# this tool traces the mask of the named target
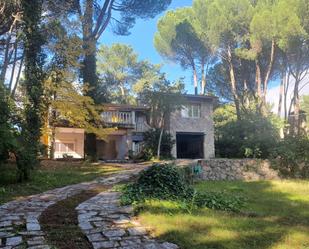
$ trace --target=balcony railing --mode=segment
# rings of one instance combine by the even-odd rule
[[[135,113],[131,112],[122,112],[114,111],[111,111],[107,112],[103,112],[102,115],[103,121],[108,124],[114,124],[131,125],[135,125]]]

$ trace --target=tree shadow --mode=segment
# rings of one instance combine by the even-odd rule
[[[159,237],[162,239],[176,243],[183,249],[269,249],[278,244],[284,244],[287,248],[309,248],[309,202],[305,197],[303,201],[291,193],[282,192],[275,189],[272,182],[264,181],[258,182],[234,182],[218,183],[225,186],[224,190],[232,194],[240,194],[247,198],[248,204],[243,213],[231,213],[216,211],[198,211],[192,215],[196,219],[191,221],[183,219],[186,214],[184,210],[179,211],[173,206],[170,211],[166,206],[164,209],[156,207],[149,212],[159,216],[169,214],[175,215],[175,219],[179,218],[177,227],[172,225]],[[295,240],[289,247],[287,239],[294,232],[301,232],[308,235],[303,241],[297,241],[297,247],[295,247]],[[217,221],[212,224],[202,221],[209,217],[213,218]],[[221,231],[219,236],[213,231]]]

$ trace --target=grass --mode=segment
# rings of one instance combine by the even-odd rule
[[[26,196],[43,192],[55,188],[82,182],[90,181],[98,177],[118,172],[118,171],[123,170],[119,167],[111,165],[99,164],[92,164],[84,162],[68,162],[46,161],[40,164],[42,165],[31,173],[31,178],[28,182],[20,183],[16,183],[16,169],[15,165],[8,165],[1,168],[0,175],[0,204]]]
[[[194,210],[191,214],[185,212],[179,203],[167,201],[153,201],[146,203],[143,211],[139,214],[139,218],[144,225],[153,228],[153,235],[169,241],[177,243],[183,249],[280,249],[309,249],[309,181],[286,180],[284,181],[237,182],[204,182],[196,185],[196,189],[200,191],[225,191],[230,194],[235,194],[243,196],[247,199],[247,203],[240,214],[211,210],[206,208]]]
[[[40,223],[49,243],[48,244],[56,248],[61,249],[91,249],[92,246],[78,225],[78,214],[75,208],[81,203],[103,191],[107,189],[103,188],[98,188],[90,191],[84,191],[79,194],[75,195],[64,200],[60,201],[44,210],[44,211],[40,217]]]

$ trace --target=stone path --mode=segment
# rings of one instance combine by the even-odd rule
[[[120,206],[119,202],[120,194],[121,193],[109,191],[101,193],[94,197],[82,203],[77,207],[79,224],[80,227],[87,236],[95,249],[109,248],[134,249],[176,249],[179,247],[174,244],[166,242],[160,243],[149,237],[146,229],[137,222],[132,219],[131,215],[133,211],[131,206]]]
[[[13,201],[0,206],[0,249],[51,249],[45,239],[45,235],[41,229],[38,219],[42,212],[50,206],[57,202],[87,190],[91,190],[99,185],[110,186],[120,182],[128,180],[133,176],[138,174],[143,168],[141,167],[127,167],[127,170],[121,172],[109,177],[103,177],[91,182],[77,184],[51,190],[40,194],[27,197],[20,200]],[[114,210],[117,200],[119,194],[108,192],[104,192],[95,197],[90,199],[90,209],[97,207],[98,208],[103,202],[102,209],[98,215],[96,224],[94,220],[88,225],[94,225],[103,232],[105,226],[108,219],[114,219],[118,218],[113,216],[107,217],[110,213],[105,213],[109,208]],[[114,248],[112,247],[102,246],[93,240],[89,231],[93,227],[86,227],[87,221],[86,217],[91,214],[84,203],[79,206],[84,208],[79,210],[80,213],[79,218],[80,224],[82,229],[87,232],[88,237],[94,246],[94,248]],[[148,248],[172,248],[174,247],[143,247]],[[143,248],[142,247],[121,247],[124,248]],[[102,226],[98,226],[100,221],[101,221]],[[94,203],[97,199],[98,203]],[[125,237],[123,235],[117,237]]]

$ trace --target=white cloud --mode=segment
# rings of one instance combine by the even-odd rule
[[[280,89],[280,85],[277,86],[270,89],[269,88],[266,98],[267,102],[273,106],[272,110],[273,110],[274,114],[278,112],[279,96]],[[309,82],[309,76],[308,76],[301,82],[300,87],[301,91],[300,92],[300,96],[307,95],[309,95],[309,84],[305,84],[308,82]],[[287,106],[289,107],[293,94],[294,84],[295,86],[295,80],[292,78],[290,81],[287,97]],[[282,108],[282,116],[283,114],[283,106]]]

